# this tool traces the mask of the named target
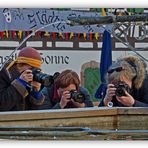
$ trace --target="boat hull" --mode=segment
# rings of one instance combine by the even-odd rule
[[[46,110],[26,111],[0,112],[0,138],[3,139],[40,140],[118,140],[126,139],[143,140],[148,140],[148,108],[121,108],[115,107],[111,108],[103,107],[95,107],[91,108],[69,109]]]
[[[0,126],[20,126],[39,127],[37,126],[44,127],[59,126],[84,127],[88,127],[94,129],[115,130],[115,129],[122,130],[148,130],[148,108],[125,108],[127,107],[120,108],[116,107],[112,108],[100,107],[101,108],[95,107],[91,108],[69,109],[45,110],[27,111],[23,111],[1,112],[0,115]]]

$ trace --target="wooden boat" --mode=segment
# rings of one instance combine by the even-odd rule
[[[105,107],[93,107],[91,108],[68,109],[46,110],[24,111],[0,112],[0,138],[7,138],[22,139],[22,137],[27,136],[29,140],[30,137],[38,139],[54,139],[54,137],[58,137],[58,141],[60,139],[66,140],[71,139],[101,139],[116,139],[123,139],[128,136],[129,139],[134,139],[134,134],[138,140],[140,135],[144,139],[148,139],[148,108],[138,107],[139,108],[133,107],[127,107],[129,108],[123,107],[115,107],[111,108]]]

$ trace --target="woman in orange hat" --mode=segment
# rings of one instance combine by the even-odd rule
[[[4,66],[0,72],[0,111],[28,110],[33,109],[38,109],[38,108],[44,101],[44,96],[40,90],[41,88],[41,83],[37,82],[33,80],[32,68],[38,68],[38,70],[41,66],[41,57],[39,53],[36,49],[30,47],[26,47],[22,49],[21,49],[16,60],[12,61],[9,60]]]

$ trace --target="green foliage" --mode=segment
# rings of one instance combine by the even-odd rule
[[[97,89],[101,82],[100,79],[100,72],[99,68],[87,68],[86,70],[85,68],[84,75],[85,78],[84,83],[84,88],[85,86],[88,90],[90,94],[92,99],[94,100],[92,101],[98,101],[98,99],[96,99],[94,95],[95,95]]]

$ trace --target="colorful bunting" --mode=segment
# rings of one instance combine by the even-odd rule
[[[9,34],[8,31],[5,31],[5,35],[7,39],[9,38]]]
[[[83,36],[85,41],[87,39],[87,35],[84,31]]]
[[[59,37],[60,39],[64,39],[63,33],[61,32],[59,32]]]
[[[99,38],[99,34],[98,32],[94,33],[93,32],[87,33],[86,32],[82,33],[66,32],[67,33],[59,32],[60,33],[54,32],[49,32],[39,31],[35,34],[38,38],[51,37],[51,39],[56,40],[56,39],[67,40],[73,40],[74,38],[87,40],[92,41],[94,40],[92,39],[94,39],[98,40]],[[0,37],[1,39],[5,38],[9,39],[8,38],[16,39],[17,38],[22,39],[26,37],[32,33],[32,31],[20,31],[22,30],[17,31],[11,30],[13,31],[6,31],[0,32]],[[34,35],[33,36],[34,38]]]
[[[22,36],[23,31],[18,31],[18,36],[21,40]]]
[[[2,40],[3,39],[5,35],[5,32],[1,31],[3,32],[0,32],[0,36]]]
[[[26,36],[30,35],[30,31],[26,31]]]
[[[16,35],[16,31],[12,31],[11,34],[12,32],[12,37],[13,39],[16,38],[17,34]]]
[[[68,40],[69,38],[69,33],[67,31],[65,34],[65,39]]]
[[[74,37],[74,33],[72,31],[70,34],[70,39],[73,39]]]
[[[49,37],[50,36],[49,32],[46,31],[44,34],[45,37]]]
[[[52,32],[52,36],[53,40],[55,40],[57,35],[56,32]]]
[[[80,39],[81,35],[80,33],[77,33],[77,38]]]
[[[99,38],[99,33],[97,31],[95,34],[95,39],[98,40]]]
[[[91,31],[89,34],[89,40],[92,41],[93,39],[93,33]]]
[[[41,36],[41,31],[39,31],[38,30],[37,35],[40,39],[42,35]]]

